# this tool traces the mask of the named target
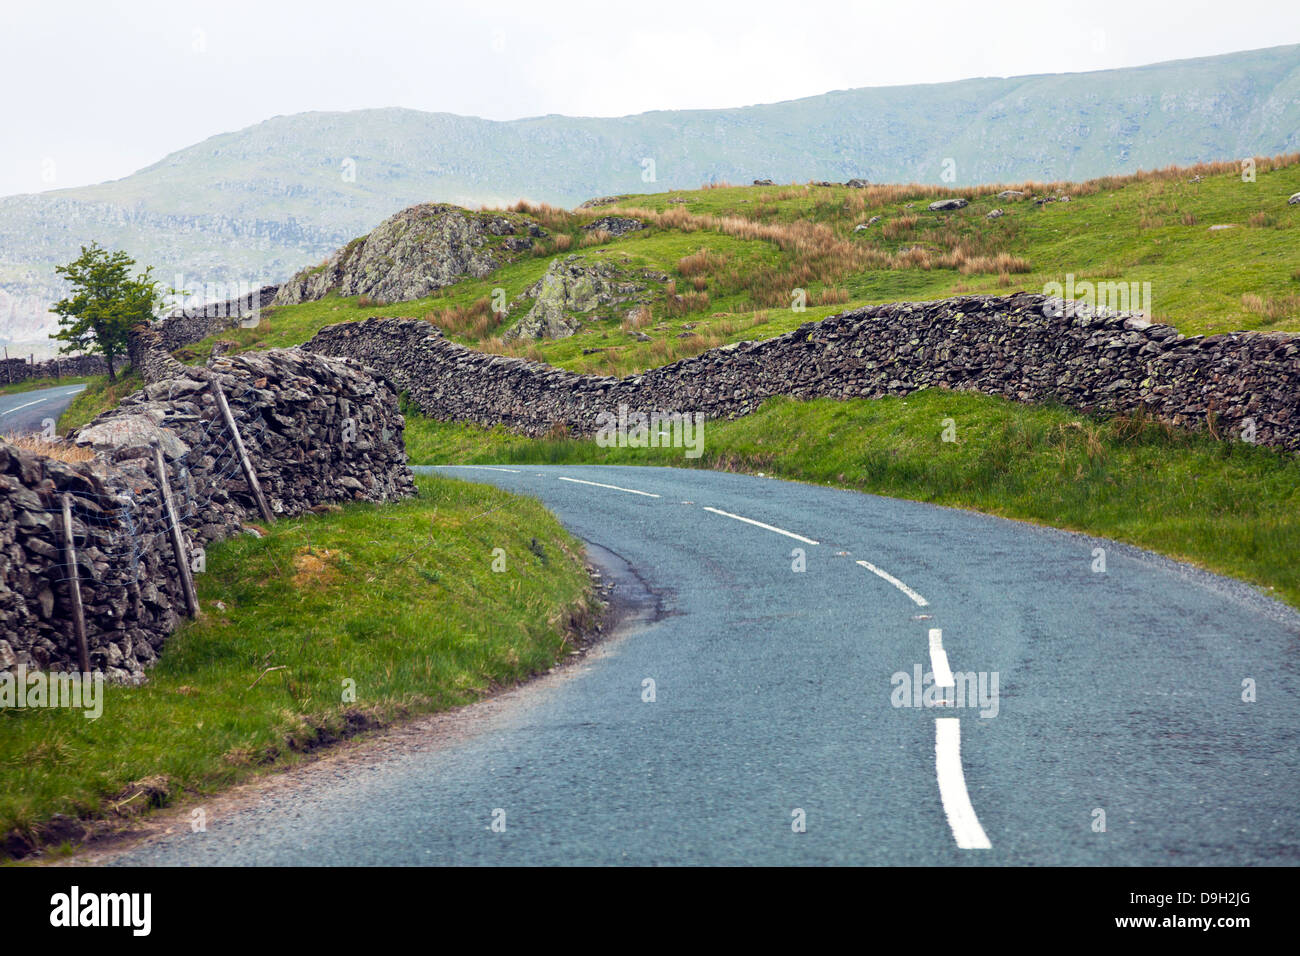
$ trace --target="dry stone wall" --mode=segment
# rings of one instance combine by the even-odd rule
[[[268,285],[241,297],[219,302],[214,302],[173,312],[152,325],[159,333],[161,346],[169,352],[201,341],[209,336],[240,327],[247,323],[256,325],[263,310],[269,307],[279,289],[279,285]]]
[[[128,334],[127,351],[129,363],[132,369],[139,373],[145,383],[150,384],[172,378],[193,374],[187,366],[180,362],[165,348],[162,330],[156,325],[141,325],[132,329]]]
[[[186,602],[152,463],[155,447],[161,447],[187,547],[192,555],[209,543],[245,531],[247,521],[262,522],[209,384],[215,379],[223,389],[272,512],[290,517],[332,502],[396,500],[414,493],[413,478],[406,464],[402,420],[393,390],[348,361],[287,349],[213,359],[208,368],[182,368],[182,374],[152,383],[79,431],[74,440],[96,453],[92,462],[69,464],[0,443],[0,671],[22,665],[58,671],[77,669],[78,658],[71,614],[70,570],[63,553],[61,494],[71,496],[77,569],[86,612],[91,666],[118,681],[139,681],[185,610]]]
[[[417,319],[376,318],[323,328],[304,348],[360,361],[387,377],[429,416],[505,426],[536,436],[560,423],[583,435],[597,430],[597,416],[626,404],[632,411],[701,412],[710,418],[746,415],[771,396],[865,398],[898,395],[933,386],[977,391],[1025,402],[1057,401],[1082,410],[1105,412],[1145,410],[1157,418],[1180,426],[1203,427],[1212,417],[1221,434],[1238,435],[1251,426],[1257,443],[1300,450],[1300,335],[1242,333],[1186,338],[1173,329],[1132,314],[1096,313],[1033,293],[1007,296],[969,296],[931,302],[886,304],[843,313],[769,340],[727,346],[627,379],[579,375],[522,359],[484,354],[448,341],[434,326]]]
[[[0,359],[0,384],[12,384],[34,379],[89,376],[107,374],[107,362],[102,355],[76,355],[45,360],[33,363],[20,358]],[[127,363],[123,357],[114,362],[114,371],[120,371]]]

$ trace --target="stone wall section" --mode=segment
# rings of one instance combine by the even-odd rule
[[[69,494],[92,667],[119,681],[139,681],[185,612],[186,604],[153,467],[154,447],[161,448],[190,556],[211,542],[255,529],[262,520],[211,390],[211,381],[220,382],[273,514],[292,517],[334,502],[399,500],[414,493],[414,480],[407,465],[396,392],[351,362],[289,348],[214,359],[207,368],[179,367],[182,373],[152,383],[74,434],[74,442],[95,452],[90,462],[70,464],[0,443],[0,671],[23,665],[53,670],[77,669],[77,655],[61,520],[61,494]]]
[[[726,346],[627,379],[581,375],[517,358],[485,354],[447,340],[437,328],[419,319],[376,318],[324,328],[303,348],[359,361],[389,379],[426,414],[439,419],[503,425],[536,437],[561,424],[579,435],[596,431],[598,414],[626,405],[633,411],[702,412],[709,418],[744,416],[772,396],[858,398],[904,395],[928,387],[972,390],[1024,402],[1055,401],[1083,411],[1108,413],[1144,411],[1175,426],[1204,427],[1212,421],[1218,434],[1237,438],[1252,426],[1256,443],[1300,450],[1300,335],[1246,332],[1193,338],[1137,315],[1067,308],[1062,301],[1028,293],[1010,296],[968,296],[930,302],[886,304],[843,313],[768,340]]]

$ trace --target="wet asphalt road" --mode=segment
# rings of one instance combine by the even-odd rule
[[[757,477],[659,468],[509,466],[509,471],[450,466],[437,471],[539,497],[577,535],[618,556],[592,551],[634,602],[643,581],[651,607],[564,680],[529,690],[448,747],[390,757],[208,821],[207,832],[170,835],[118,857],[122,864],[1096,864],[1100,865],[1295,864],[1300,862],[1300,680],[1300,616],[1249,588],[1121,545],[955,510]],[[991,706],[900,706],[899,675],[919,667],[924,672],[997,676],[996,716]],[[1255,681],[1257,701],[1242,701],[1246,679]],[[1097,547],[1105,548],[1106,572],[1094,571]],[[492,829],[495,811],[504,811],[504,833]],[[794,571],[799,548],[807,570]]]
[[[43,430],[43,422],[47,419],[55,421],[77,394],[84,390],[86,386],[81,384],[0,395],[0,434],[6,435],[39,432]]]

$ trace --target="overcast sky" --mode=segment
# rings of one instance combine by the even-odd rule
[[[122,177],[198,140],[290,112],[394,106],[507,119],[551,113],[610,116],[660,109],[725,107],[783,100],[845,88],[1122,67],[1300,42],[1300,0],[1254,0],[1235,4],[1206,0],[1101,0],[1053,3],[1048,0],[890,0],[886,2],[610,0],[592,2],[488,0],[466,3],[335,0],[242,2],[0,0],[0,195],[87,184]]]

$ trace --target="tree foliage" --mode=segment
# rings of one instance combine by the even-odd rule
[[[103,354],[108,364],[110,381],[114,380],[114,360],[125,353],[130,329],[153,318],[160,295],[159,283],[153,279],[151,267],[132,277],[131,272],[136,263],[123,251],[110,252],[93,242],[89,247],[83,246],[77,259],[55,270],[73,285],[70,295],[55,304],[51,310],[58,315],[60,329],[53,337],[66,343],[60,353]]]

